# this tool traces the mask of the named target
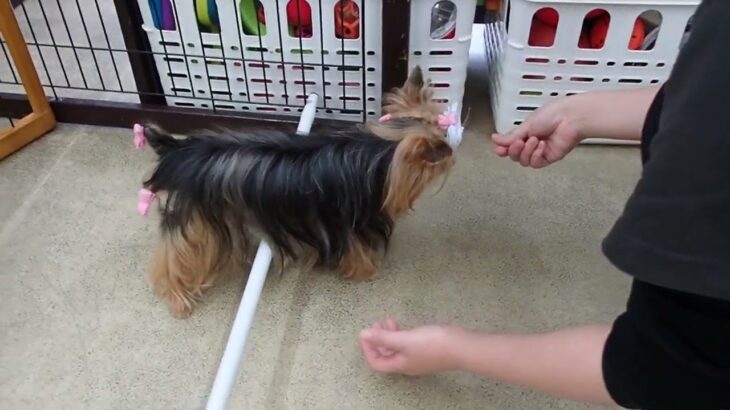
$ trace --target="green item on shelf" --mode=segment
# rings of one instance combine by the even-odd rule
[[[202,31],[216,33],[221,32],[215,17],[217,10],[212,10],[210,6],[215,7],[215,2],[211,2],[208,0],[194,0],[194,2],[198,23]]]
[[[263,36],[266,35],[266,23],[259,20],[259,14],[263,15],[263,7],[258,0],[241,0],[240,5],[241,22],[243,31],[247,35],[259,35]]]

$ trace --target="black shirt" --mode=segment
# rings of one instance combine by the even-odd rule
[[[603,242],[603,252],[615,266],[639,280],[667,288],[730,301],[730,0],[705,0],[698,8],[693,18],[692,32],[676,61],[670,77],[661,89],[649,110],[642,138],[642,157],[644,165],[641,177],[621,216]]]

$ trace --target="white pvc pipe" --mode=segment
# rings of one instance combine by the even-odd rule
[[[297,130],[297,134],[302,135],[308,135],[310,131],[314,118],[316,111],[316,106],[318,97],[317,94],[310,94],[307,99],[307,102],[303,110]]]
[[[259,300],[272,259],[272,250],[266,242],[262,240],[257,251],[244,291],[216,376],[206,407],[207,410],[221,410],[226,408],[240,365],[242,361],[249,332],[252,326]],[[311,94],[308,98],[299,123],[297,134],[302,135],[308,135],[313,122],[318,98],[316,94]]]
[[[230,334],[227,343],[206,408],[210,410],[225,409],[236,378],[243,355],[249,331],[252,326],[259,299],[272,259],[272,251],[268,244],[262,240],[259,246]]]

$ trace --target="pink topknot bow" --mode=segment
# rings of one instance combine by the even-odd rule
[[[379,122],[386,122],[391,120],[392,118],[392,114],[386,114],[381,117],[380,116]]]
[[[443,129],[448,129],[450,125],[451,126],[457,124],[457,120],[456,113],[452,112],[450,112],[446,114],[439,114],[438,119],[438,123],[439,127]]]
[[[138,200],[137,209],[140,214],[144,216],[147,216],[150,207],[156,196],[152,191],[142,188],[138,193]]]
[[[145,146],[146,142],[146,139],[144,133],[144,128],[143,126],[139,124],[135,124],[133,128],[134,140],[134,144],[137,149],[141,149]]]

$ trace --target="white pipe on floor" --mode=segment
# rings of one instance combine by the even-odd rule
[[[259,245],[229,337],[218,370],[206,407],[207,410],[221,410],[226,408],[244,353],[249,332],[252,326],[257,307],[267,274],[273,257],[271,247],[263,240]],[[317,95],[312,93],[308,98],[302,113],[297,131],[298,135],[308,135],[316,113]]]

